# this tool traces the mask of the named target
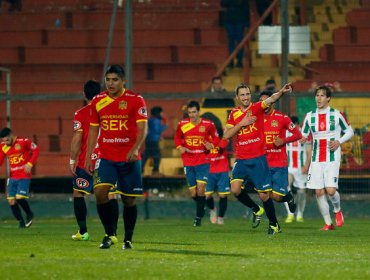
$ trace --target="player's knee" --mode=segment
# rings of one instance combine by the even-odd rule
[[[123,203],[125,207],[131,207],[135,206],[136,202],[136,201],[135,197],[131,197],[123,195],[121,195],[121,198]]]
[[[16,201],[15,199],[8,199],[8,204],[11,206],[15,205]]]
[[[237,185],[232,185],[231,187],[231,191],[234,195],[238,196],[240,194],[241,190],[241,186]]]

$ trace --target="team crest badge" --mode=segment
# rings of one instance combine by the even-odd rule
[[[14,149],[16,150],[20,150],[21,148],[21,146],[17,143],[16,145],[15,143]]]
[[[246,110],[246,116],[248,117],[252,116],[252,111],[248,110],[247,112]]]
[[[127,102],[123,101],[122,100],[119,104],[119,109],[124,110],[122,109],[127,109]]]
[[[204,126],[200,126],[199,128],[199,132],[205,132],[205,127]]]
[[[278,125],[278,121],[274,120],[271,122],[271,126],[273,127],[277,127]]]

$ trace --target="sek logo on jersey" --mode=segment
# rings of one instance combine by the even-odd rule
[[[189,146],[193,146],[197,147],[205,145],[204,144],[204,139],[202,138],[187,138],[186,140],[186,144]]]
[[[247,134],[254,132],[254,131],[258,131],[259,130],[255,127],[255,123],[254,123],[252,124],[251,124],[246,127],[242,127],[239,131],[238,135]]]
[[[9,157],[9,163],[13,165],[15,165],[21,163],[25,161],[24,156],[21,154],[20,154],[13,156]]]
[[[81,122],[77,121],[74,121],[73,126],[74,131],[75,131],[81,128],[82,126]]]
[[[119,119],[121,120],[102,120],[101,123],[101,128],[106,131],[108,130],[111,131],[117,131],[128,130],[127,123],[128,120],[123,120]]]
[[[80,188],[87,188],[89,186],[89,182],[86,180],[82,178],[77,178],[76,181],[76,185]]]
[[[140,115],[144,117],[147,117],[147,111],[146,107],[141,107],[141,109],[140,107],[138,111],[139,115]]]

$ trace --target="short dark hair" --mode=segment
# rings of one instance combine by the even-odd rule
[[[326,97],[331,98],[332,93],[332,89],[329,86],[323,85],[320,86],[315,89],[315,97],[317,93],[320,90],[324,90],[326,95]]]
[[[235,90],[235,94],[238,95],[238,93],[239,89],[244,88],[246,88],[250,90],[250,87],[248,85],[244,83],[240,83],[236,88]]]
[[[270,89],[266,89],[262,91],[259,95],[259,97],[260,97],[265,95],[269,97],[273,95],[273,91],[269,90]]]
[[[8,136],[12,134],[12,132],[10,128],[7,127],[3,128],[0,132],[0,137],[3,138]]]
[[[94,80],[88,80],[84,85],[84,92],[86,99],[91,100],[92,100],[94,96],[95,96],[101,92],[101,88],[100,83]]]
[[[159,117],[161,112],[163,111],[162,107],[158,106],[154,106],[151,110],[151,115]]]
[[[190,108],[196,107],[195,108],[198,110],[196,111],[200,111],[200,106],[199,102],[193,100],[191,101],[187,104],[187,109]]]
[[[108,74],[113,73],[117,74],[121,79],[125,79],[125,73],[124,69],[121,65],[115,64],[116,65],[112,65],[108,67],[105,73],[105,77]]]
[[[292,116],[290,117],[292,122],[295,124],[299,124],[299,118],[296,116]]]
[[[221,76],[214,76],[211,81],[212,81],[212,84],[215,80],[219,80],[222,81],[222,80]]]
[[[273,79],[268,79],[265,83],[265,85],[270,84],[276,84],[275,80]]]

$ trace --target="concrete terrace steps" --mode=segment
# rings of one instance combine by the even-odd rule
[[[20,30],[11,31],[7,30],[0,30],[0,36],[6,39],[2,41],[1,47],[16,47],[20,46],[39,47],[43,46],[56,47],[106,47],[108,36],[108,30],[96,30],[91,28],[87,29],[81,28],[76,28],[72,29],[44,29],[28,30],[24,31]],[[210,28],[201,29],[197,28],[175,29],[168,28],[159,30],[135,30],[133,34],[133,47],[145,47],[149,46],[154,47],[174,46],[213,45],[220,45],[220,28]],[[125,47],[125,40],[124,29],[120,28],[116,28],[113,37],[112,47]]]
[[[49,29],[66,29],[82,28],[98,30],[105,30],[109,29],[111,18],[111,11],[69,11],[67,12],[28,13],[2,14],[0,18],[0,30],[7,31]],[[133,15],[133,26],[134,30],[155,30],[168,29],[169,25],[172,29],[197,28],[205,28],[218,27],[219,21],[219,9],[207,9],[207,10],[188,12],[190,11],[168,11],[156,12],[152,11],[142,12],[135,12]],[[125,26],[124,12],[120,11],[117,15],[116,26]],[[55,23],[58,18],[60,21],[60,27],[56,27]]]
[[[113,5],[113,1],[91,0],[65,0],[61,1],[53,0],[28,0],[23,3],[23,11],[37,12],[44,11],[54,11],[77,10],[93,11],[96,10],[111,10]],[[202,1],[194,0],[139,0],[137,1],[132,1],[133,8],[143,10],[147,9],[154,10],[172,10],[176,9],[187,10],[196,10],[212,8],[216,8],[220,6],[219,0],[206,0]],[[121,9],[125,7],[125,2],[122,6],[118,8]]]
[[[0,59],[4,65],[20,64],[24,63],[31,64],[53,64],[60,65],[67,64],[74,65],[83,64],[81,65],[91,64],[104,63],[106,49],[102,47],[20,47],[18,48],[1,48]],[[227,46],[219,45],[217,46],[205,46],[201,47],[193,46],[177,46],[155,47],[150,46],[138,48],[133,48],[133,64],[154,63],[164,64],[177,63],[196,64],[213,63],[222,62],[224,57],[227,55]],[[118,47],[111,48],[111,61],[124,64],[124,59],[125,49]]]

